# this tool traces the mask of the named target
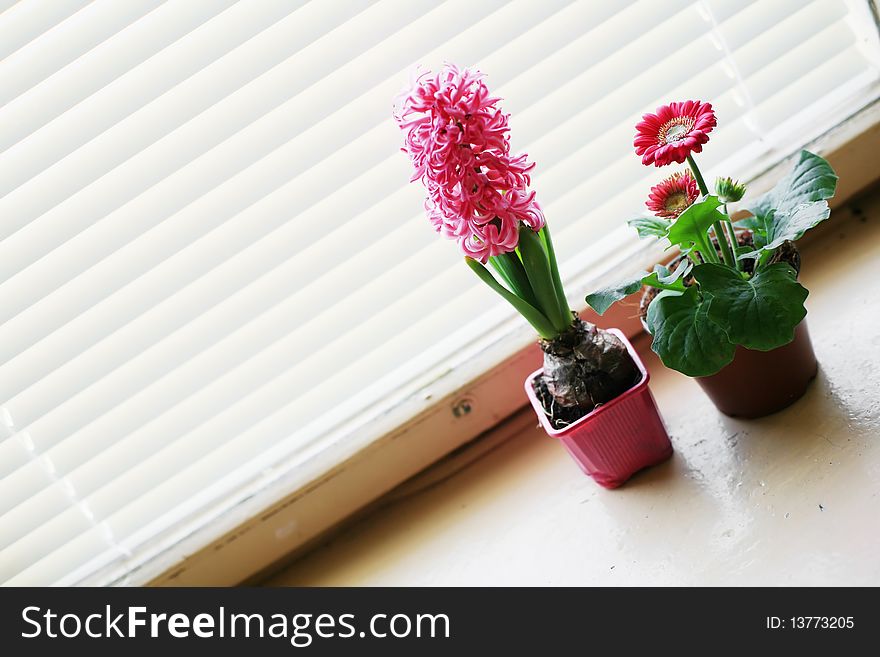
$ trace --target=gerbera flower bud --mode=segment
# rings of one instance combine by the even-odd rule
[[[497,107],[499,99],[491,96],[479,72],[447,64],[437,75],[423,74],[399,97],[394,114],[399,126],[406,131],[404,151],[410,156],[415,170],[412,181],[421,179],[427,189],[426,209],[429,220],[436,230],[446,237],[456,239],[465,255],[485,263],[491,257],[515,250],[521,222],[536,231],[544,226],[544,217],[533,192],[529,191],[531,164],[526,155],[510,156],[508,116]]]
[[[725,178],[716,178],[715,187],[716,194],[723,203],[729,203],[739,201],[744,196],[746,189],[745,185],[738,182],[729,177]]]
[[[641,156],[643,165],[654,164],[659,167],[675,162],[681,165],[692,152],[701,152],[703,146],[709,139],[708,134],[716,125],[716,118],[711,104],[691,100],[682,102],[674,102],[658,108],[655,114],[648,113],[643,116],[643,120],[636,125],[636,134],[633,142],[637,155]]]
[[[657,216],[667,218],[676,218],[700,197],[697,183],[690,171],[686,170],[675,173],[651,188],[646,206]]]

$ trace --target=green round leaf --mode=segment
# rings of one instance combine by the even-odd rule
[[[705,253],[712,249],[707,233],[710,227],[716,222],[724,219],[724,215],[716,209],[722,204],[716,196],[707,196],[706,198],[691,205],[670,225],[666,235],[672,244],[686,248],[690,246],[694,246]]]
[[[838,177],[825,159],[804,149],[791,172],[777,183],[774,188],[758,199],[750,209],[755,216],[766,215],[771,208],[778,213],[789,214],[801,205],[829,199],[835,194]]]
[[[600,315],[604,314],[606,310],[616,302],[638,291],[642,286],[642,279],[647,275],[646,272],[640,272],[634,276],[603,288],[587,295],[585,299],[586,303],[595,311]]]
[[[632,219],[627,222],[629,226],[633,227],[637,230],[639,238],[655,237],[660,238],[665,237],[671,221],[655,216],[644,216]]]
[[[728,339],[724,331],[707,316],[707,303],[700,299],[696,286],[690,286],[684,293],[664,292],[657,296],[648,308],[647,323],[653,335],[652,349],[657,353],[665,365],[688,376],[707,376],[716,373],[733,359],[735,347]]]
[[[763,252],[772,251],[786,241],[795,241],[831,215],[827,200],[835,194],[838,177],[824,158],[803,149],[792,171],[777,183],[775,187],[754,202],[749,209],[755,218],[751,223],[741,222],[740,226],[756,228],[756,248],[751,252],[739,255],[740,259],[757,257]]]
[[[693,269],[693,274],[708,302],[708,314],[710,319],[723,328],[732,342],[754,350],[766,351],[774,349],[792,341],[795,328],[807,314],[803,304],[809,292],[798,283],[794,269],[786,263],[777,263],[758,271],[751,279],[745,280],[740,273],[721,265],[704,263]]]
[[[756,258],[764,251],[773,251],[787,241],[795,241],[801,238],[805,232],[813,228],[830,216],[830,210],[827,201],[822,200],[803,204],[795,207],[790,212],[784,213],[771,210],[767,216],[762,218],[766,224],[766,228],[760,236],[759,248],[740,254],[739,259]]]
[[[660,264],[655,265],[653,271],[642,279],[642,284],[665,290],[675,290],[681,292],[685,291],[684,277],[686,277],[692,268],[692,264],[686,259],[682,259],[678,264],[675,270],[671,272],[664,265]]]

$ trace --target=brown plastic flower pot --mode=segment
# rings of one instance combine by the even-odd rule
[[[804,319],[796,328],[793,341],[774,350],[763,352],[737,346],[733,361],[717,373],[707,377],[697,377],[696,380],[721,412],[729,416],[747,418],[763,417],[783,409],[796,401],[804,394],[817,373],[818,365]]]

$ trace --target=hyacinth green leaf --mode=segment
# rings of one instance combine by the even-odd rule
[[[596,291],[586,296],[586,303],[595,311],[601,316],[616,302],[641,289],[643,280],[648,274],[644,271]]]
[[[539,235],[529,227],[522,225],[519,231],[519,242],[518,249],[531,286],[543,314],[560,333],[571,325],[572,319],[570,312],[560,306],[559,300],[554,284],[548,255],[543,242]]]
[[[552,280],[555,288],[558,304],[560,308],[571,321],[571,312],[567,300],[559,271],[558,264],[550,232],[549,226],[546,222],[539,233],[547,253],[550,266]]]
[[[482,281],[512,305],[535,329],[542,338],[551,339],[558,335],[558,332],[547,318],[536,308],[500,284],[488,269],[478,261],[466,256],[465,260],[467,264],[477,275]]]
[[[666,236],[672,244],[685,248],[695,247],[703,255],[714,254],[715,250],[708,237],[708,230],[716,222],[723,220],[726,216],[717,210],[722,204],[716,196],[709,195],[703,200],[690,205],[669,227]]]
[[[524,268],[516,252],[509,252],[501,255],[489,258],[489,263],[507,285],[511,291],[534,307],[538,305]]]
[[[722,328],[708,317],[708,305],[701,297],[695,285],[683,292],[663,291],[650,304],[647,315],[648,327],[653,336],[652,348],[666,366],[689,376],[708,376],[716,373],[732,361],[735,349]]]
[[[797,273],[789,264],[780,262],[758,271],[749,279],[743,278],[738,272],[716,264],[702,264],[695,268],[693,274],[708,302],[708,317],[726,332],[732,342],[753,350],[768,351],[793,341],[795,328],[807,314],[803,304],[809,292],[797,282]]]
[[[663,218],[652,216],[636,217],[626,223],[637,230],[638,236],[642,239],[650,237],[660,238],[665,237],[669,228],[671,222]]]

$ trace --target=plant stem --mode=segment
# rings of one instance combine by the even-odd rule
[[[695,267],[707,261],[702,255],[695,244],[689,251],[686,257],[692,264]]]
[[[717,241],[721,249],[723,259],[725,264],[731,268],[735,268],[735,257],[733,253],[726,234],[720,221],[713,222],[713,229]]]
[[[736,268],[735,258],[727,237],[722,228],[720,221],[715,221],[712,227],[719,245],[722,255],[725,264],[732,268]],[[705,196],[709,196],[709,190],[693,157],[689,153],[687,160],[701,193]]]
[[[693,157],[689,154],[687,157],[687,161],[701,192],[704,196],[709,196],[709,191],[698,167]]]
[[[701,244],[698,253],[704,262],[713,263],[720,263],[721,261],[718,256],[715,248],[712,244],[710,239],[707,234]]]
[[[729,238],[730,242],[735,245],[737,244],[736,236],[734,228],[729,218],[726,218],[725,223],[727,228],[725,241]],[[735,250],[732,253],[733,267],[738,271],[742,271],[742,262],[737,258]]]
[[[729,214],[726,202],[723,206],[725,217],[726,217],[725,222],[726,226],[733,249],[735,268],[739,271],[743,271],[743,262],[737,258],[736,250],[738,243],[734,227]]]

